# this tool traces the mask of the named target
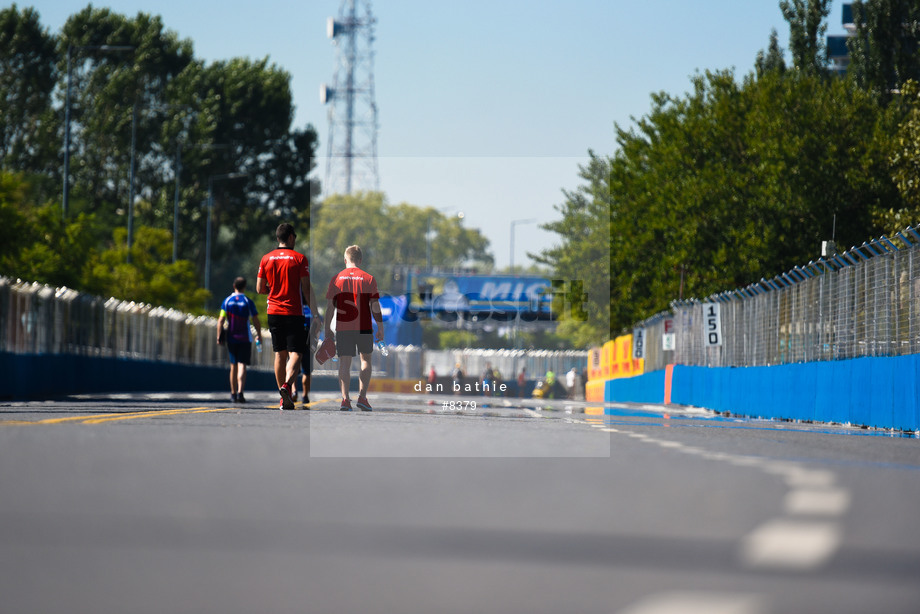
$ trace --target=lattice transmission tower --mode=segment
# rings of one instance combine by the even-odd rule
[[[342,0],[338,17],[327,19],[327,33],[336,48],[335,70],[332,85],[322,84],[320,92],[321,101],[328,106],[328,121],[329,125],[325,182],[323,192],[327,195],[334,193],[350,194],[354,191],[379,191],[377,151],[377,111],[374,86],[374,29],[376,21],[372,13],[370,0]]]

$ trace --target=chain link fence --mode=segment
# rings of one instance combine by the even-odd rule
[[[209,366],[226,364],[226,349],[216,344],[216,318],[188,314],[145,304],[87,295],[65,287],[57,288],[0,277],[0,351],[18,354],[64,354],[184,363]],[[271,367],[271,360],[264,352],[258,362],[263,366]]]
[[[840,254],[829,255],[768,280],[763,279],[746,287],[713,295],[703,300],[674,301],[669,309],[635,325],[646,331],[647,347],[645,358],[646,371],[654,371],[673,363],[691,366],[759,366],[868,357],[907,355],[920,352],[920,233],[912,226],[892,238],[882,237]]]
[[[88,295],[65,287],[59,288],[0,277],[0,351],[16,354],[59,354],[155,361],[204,366],[223,366],[228,364],[226,348],[216,344],[217,318],[208,316],[196,316],[175,310],[138,303]],[[374,351],[372,362],[375,377],[416,380],[425,377],[430,364],[436,364],[440,374],[450,374],[455,363],[461,363],[470,374],[480,373],[488,361],[512,379],[522,366],[535,377],[553,369],[558,373],[573,366],[585,364],[587,352],[515,351],[462,349],[433,352],[414,346],[389,347],[388,357]],[[274,355],[263,315],[264,352],[252,352],[252,369],[272,371]],[[337,376],[338,363],[330,361],[321,366],[314,362],[314,375]]]

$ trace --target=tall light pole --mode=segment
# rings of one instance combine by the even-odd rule
[[[206,226],[206,250],[205,273],[205,289],[209,291],[210,287],[211,251],[211,232],[212,220],[213,198],[213,183],[218,180],[237,178],[246,176],[246,173],[227,173],[229,174],[211,175],[208,179],[207,219]]]
[[[131,249],[133,245],[133,225],[134,215],[135,183],[136,131],[138,105],[136,92],[132,112],[132,127],[131,146],[130,167],[129,190],[128,216],[127,229],[127,263],[131,264]]]
[[[519,219],[510,221],[510,271],[511,275],[515,275],[514,266],[514,246],[515,228],[517,224],[536,223],[536,219]],[[518,325],[520,318],[520,313],[515,313],[515,317],[512,329],[512,343],[513,347],[517,348],[517,335]]]
[[[67,54],[67,70],[65,104],[65,129],[63,187],[62,208],[62,219],[66,219],[69,206],[69,179],[71,140],[71,107],[72,75],[71,62],[74,49],[93,49],[103,51],[132,51],[136,48],[131,45],[86,45],[80,46],[68,45]]]
[[[177,139],[175,170],[175,182],[174,205],[173,236],[173,245],[172,262],[175,264],[178,258],[178,229],[180,187],[181,165],[181,151],[182,145],[181,140]]]
[[[446,208],[432,209],[429,210],[426,237],[426,271],[430,273],[431,269],[431,243],[432,221],[433,216],[435,213],[447,211],[451,209],[451,207],[444,207]],[[465,217],[463,211],[456,211],[457,218],[461,220]]]
[[[172,262],[175,263],[178,259],[179,210],[180,190],[180,179],[182,166],[181,155],[183,145],[181,140],[177,140],[175,166],[175,172],[174,209],[173,232],[173,249]],[[229,146],[222,144],[197,144],[190,147],[211,148],[224,148]]]
[[[514,247],[515,227],[517,224],[534,223],[538,220],[532,219],[519,219],[517,220],[512,220],[510,224],[510,271],[513,276],[514,274]]]

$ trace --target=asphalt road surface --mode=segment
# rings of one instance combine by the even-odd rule
[[[341,412],[329,394],[315,399],[310,410],[279,411],[275,394],[247,392],[247,405],[228,405],[225,395],[134,395],[70,398],[63,401],[0,404],[0,613],[421,613],[636,614],[920,613],[920,440],[901,434],[824,425],[743,420],[686,408],[628,405],[602,407],[590,404],[428,396],[372,395],[375,412]]]

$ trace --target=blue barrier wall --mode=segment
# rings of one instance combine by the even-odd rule
[[[837,361],[793,364],[764,367],[709,368],[674,365],[671,401],[676,404],[696,406],[745,416],[839,423],[913,431],[920,430],[920,400],[918,396],[918,375],[920,371],[920,355],[862,358]]]
[[[25,400],[54,398],[74,394],[129,392],[229,392],[229,364],[225,367],[208,367],[173,363],[68,355],[54,355],[16,354],[0,352],[0,399]],[[277,390],[273,372],[250,369],[247,373],[246,392]],[[337,378],[330,376],[314,376],[311,387],[315,391],[338,391]],[[357,378],[353,377],[352,387],[357,386]]]
[[[792,364],[763,367],[725,367],[717,368],[674,365],[671,383],[671,402],[745,416],[847,424],[912,431],[920,431],[920,355],[862,358],[837,361]],[[605,381],[604,402],[665,403],[665,371],[661,370],[633,377]]]
[[[665,377],[665,371],[661,370],[633,377],[612,379],[605,381],[604,402],[625,402],[664,403]]]

